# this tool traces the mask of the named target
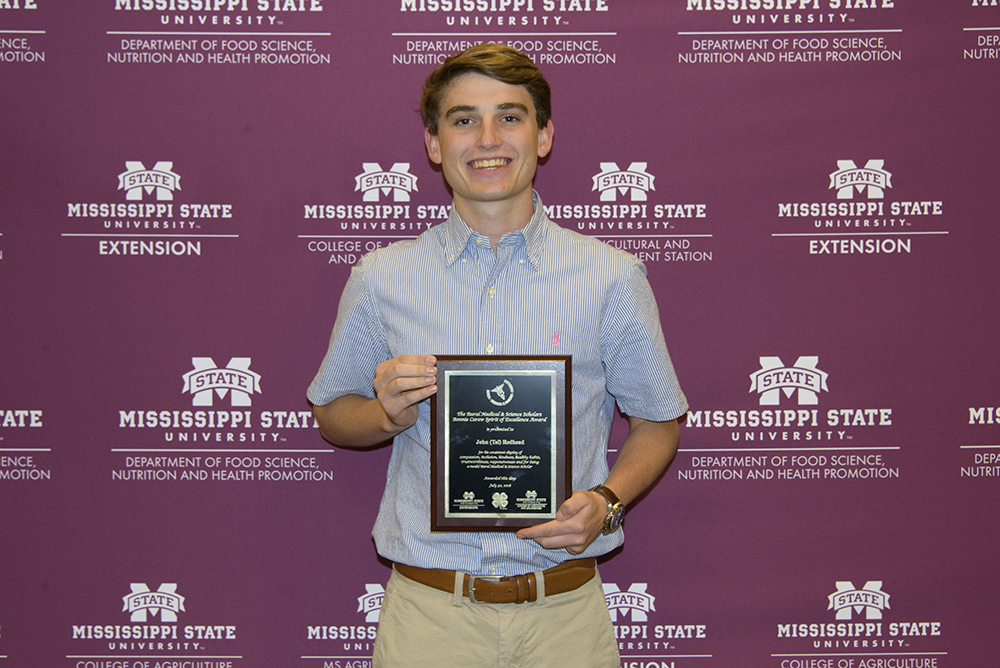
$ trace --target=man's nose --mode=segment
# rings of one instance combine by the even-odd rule
[[[494,121],[487,119],[482,122],[479,138],[479,147],[492,147],[500,144],[499,131]]]

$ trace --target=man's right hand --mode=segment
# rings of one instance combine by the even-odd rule
[[[388,427],[398,433],[410,427],[416,422],[419,403],[436,393],[436,360],[434,356],[410,355],[403,355],[385,361],[377,365],[374,386],[377,398],[389,423]]]
[[[352,394],[342,396],[325,405],[312,407],[314,415],[323,437],[334,444],[346,447],[368,447],[386,442],[415,423],[418,415],[418,404],[436,392],[436,358],[428,355],[405,355],[379,363],[373,384],[377,395],[374,399]]]

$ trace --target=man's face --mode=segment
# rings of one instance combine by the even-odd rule
[[[437,136],[425,129],[425,142],[430,159],[442,167],[460,210],[467,210],[476,203],[511,201],[515,204],[523,204],[523,198],[531,199],[531,185],[538,159],[548,154],[552,141],[552,124],[538,128],[534,104],[524,86],[507,84],[477,73],[464,73],[452,81],[441,102]]]

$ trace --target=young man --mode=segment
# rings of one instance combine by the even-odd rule
[[[342,297],[328,352],[308,392],[323,436],[333,444],[361,448],[394,439],[385,491],[373,533],[379,553],[395,564],[382,607],[375,649],[375,666],[459,666],[618,667],[617,644],[593,560],[623,543],[619,512],[657,479],[677,451],[678,418],[688,410],[665,347],[656,305],[642,266],[633,256],[551,223],[531,185],[538,159],[548,154],[553,142],[549,86],[528,57],[506,46],[480,45],[446,60],[426,81],[422,103],[427,154],[441,168],[455,198],[449,219],[418,237],[369,254],[354,268]],[[551,521],[513,533],[431,532],[429,399],[436,391],[436,355],[572,355],[573,493]],[[630,432],[610,473],[605,459],[616,402],[629,419]]]

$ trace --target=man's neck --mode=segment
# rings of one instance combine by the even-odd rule
[[[520,197],[515,200],[507,200],[492,202],[480,202],[455,198],[455,207],[462,219],[472,230],[489,238],[492,247],[495,253],[500,239],[505,234],[523,229],[531,220],[534,213],[533,193],[529,190],[526,197]]]

